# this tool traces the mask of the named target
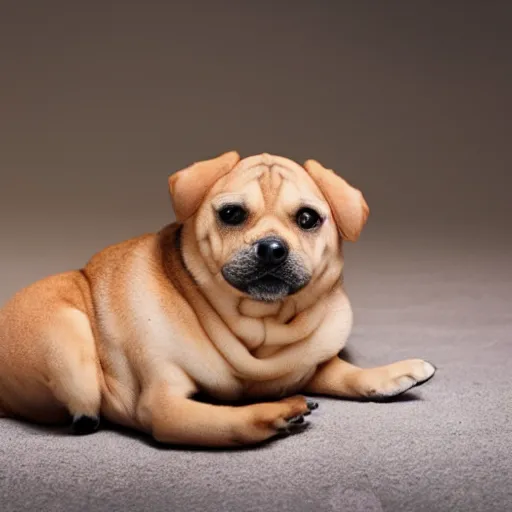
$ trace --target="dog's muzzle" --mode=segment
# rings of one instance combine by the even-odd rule
[[[238,290],[248,294],[253,299],[268,302],[279,300],[289,295],[296,293],[307,285],[311,277],[300,257],[292,252],[285,240],[275,236],[263,238],[257,241],[250,247],[239,252],[222,268],[222,275],[227,282]]]

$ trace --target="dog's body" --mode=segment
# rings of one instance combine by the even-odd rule
[[[419,359],[362,371],[336,357],[347,341],[352,324],[352,312],[340,279],[343,267],[342,239],[356,240],[369,212],[360,193],[313,161],[303,167],[286,159],[265,154],[241,160],[236,153],[227,153],[216,159],[201,162],[169,178],[177,222],[156,233],[114,245],[97,254],[82,270],[45,278],[16,294],[0,313],[0,414],[46,423],[66,421],[71,415],[76,433],[96,430],[100,415],[113,422],[150,433],[161,442],[225,446],[260,442],[301,421],[315,406],[300,396],[290,396],[301,391],[338,396],[369,397],[394,396],[431,378],[435,368]],[[231,403],[243,398],[276,399],[282,400],[243,406],[215,406],[190,399],[199,391]],[[342,208],[332,205],[338,200],[344,203]]]

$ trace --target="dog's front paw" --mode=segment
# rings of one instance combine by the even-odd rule
[[[306,400],[303,396],[294,396],[275,402],[257,404],[246,408],[245,412],[243,425],[239,428],[236,436],[239,443],[248,444],[266,440],[277,435],[288,435],[302,430],[308,425],[305,421],[305,417],[318,407],[318,403]]]
[[[361,375],[361,384],[364,396],[372,400],[385,400],[402,394],[414,387],[424,384],[433,377],[436,371],[435,366],[428,362],[417,359],[407,360],[381,367],[363,371]]]

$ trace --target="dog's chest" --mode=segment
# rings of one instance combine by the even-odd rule
[[[296,387],[310,371],[311,365],[306,349],[301,353],[306,357],[300,357],[293,362],[284,358],[276,365],[276,355],[281,351],[279,347],[261,347],[250,356],[263,373],[271,370],[273,377],[256,382],[249,376],[245,376],[244,369],[232,365],[217,348],[217,340],[198,332],[194,334],[161,311],[139,309],[140,318],[138,324],[142,326],[145,317],[152,319],[138,332],[138,340],[144,347],[145,371],[165,379],[178,390],[185,389],[192,383],[198,388],[220,399],[233,400],[248,396],[283,395]]]
[[[260,347],[254,354],[246,353],[253,360],[255,372],[258,367],[262,373],[271,372],[272,378],[256,381],[250,376],[245,376],[245,368],[239,368],[231,363],[217,347],[222,344],[223,339],[216,339],[217,335],[207,336],[197,323],[197,329],[168,314],[153,298],[148,297],[133,309],[135,315],[133,327],[139,349],[139,363],[144,365],[143,371],[155,378],[165,379],[178,393],[195,388],[206,392],[219,399],[234,400],[247,396],[253,397],[269,395],[278,396],[296,388],[312,368],[306,345],[302,351],[291,358],[283,357],[276,363],[280,347]],[[239,340],[240,349],[246,350]]]
[[[309,320],[305,329],[293,329],[293,323],[285,325],[292,312],[286,312],[285,318],[278,314],[275,322],[265,324],[265,343],[255,350],[247,346],[235,333],[232,325],[213,311],[208,303],[193,297],[185,297],[164,282],[160,283],[150,271],[147,258],[142,255],[133,258],[130,266],[129,279],[124,282],[124,289],[117,305],[100,302],[103,310],[103,336],[106,350],[124,371],[115,374],[129,373],[132,377],[124,380],[131,389],[133,378],[147,382],[164,379],[178,393],[202,390],[222,399],[237,399],[246,394],[277,394],[295,387],[323,358],[325,339],[319,340],[310,339]],[[243,322],[243,332],[253,331]],[[265,320],[250,319],[257,322]]]
[[[135,314],[134,327],[137,333],[137,342],[141,347],[141,352],[145,367],[145,371],[166,380],[173,385],[180,387],[184,385],[181,378],[178,382],[178,375],[184,373],[199,389],[216,390],[218,395],[225,398],[238,397],[242,391],[242,384],[234,375],[229,365],[205,335],[194,317],[188,315],[186,309],[173,308],[171,311],[158,300],[156,295],[149,292],[141,294],[139,287],[139,295],[132,309]],[[180,368],[180,372],[175,371],[176,367]]]

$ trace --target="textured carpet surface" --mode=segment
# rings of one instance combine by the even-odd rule
[[[145,438],[114,430],[103,430],[94,435],[77,438],[8,420],[0,421],[0,508],[3,512],[20,511],[219,511],[359,511],[363,512],[512,511],[511,301],[512,277],[507,268],[510,252],[481,250],[472,254],[451,250],[401,252],[400,257],[375,258],[378,247],[363,246],[349,253],[346,283],[355,308],[356,325],[348,347],[351,359],[363,366],[378,365],[409,357],[422,357],[436,364],[439,370],[433,380],[394,403],[361,403],[322,398],[307,431],[252,450],[224,451],[162,449],[147,442]]]

